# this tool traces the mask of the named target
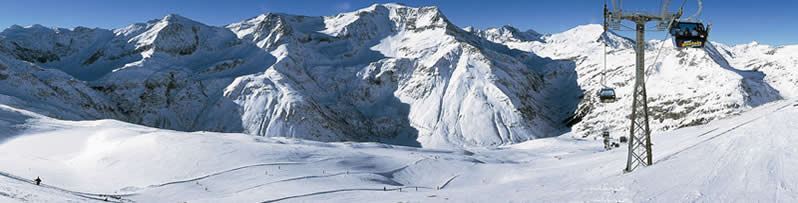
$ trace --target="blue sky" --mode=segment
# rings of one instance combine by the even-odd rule
[[[375,3],[398,2],[411,6],[438,6],[450,20],[457,25],[463,27],[470,25],[481,29],[510,24],[523,30],[533,29],[541,33],[558,33],[578,25],[593,23],[601,23],[603,0],[415,0],[404,1],[326,0],[242,0],[238,1],[200,0],[146,0],[128,1],[106,0],[3,0],[0,7],[0,28],[4,29],[14,24],[22,25],[41,24],[47,26],[72,28],[78,26],[109,28],[118,28],[134,23],[160,18],[171,13],[176,13],[210,25],[223,25],[243,20],[263,13],[274,12],[315,16],[335,14],[341,12],[357,10]],[[746,1],[738,0],[704,0],[704,10],[699,18],[714,25],[710,37],[714,41],[730,44],[748,43],[752,41],[774,45],[798,44],[798,1],[790,0]],[[625,0],[624,9],[645,10],[658,10],[662,0]],[[697,7],[695,0],[689,0],[686,5],[687,15],[691,15]],[[665,32],[649,32],[646,39],[663,39]],[[684,1],[674,0],[670,7],[677,7]],[[626,36],[633,36],[633,32],[618,32]]]

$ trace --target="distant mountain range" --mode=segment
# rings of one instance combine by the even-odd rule
[[[222,27],[209,26],[174,14],[160,19],[112,30],[78,27],[74,29],[12,26],[0,33],[0,103],[56,118],[69,120],[114,119],[161,128],[186,131],[240,132],[260,136],[294,137],[322,141],[372,141],[422,147],[458,147],[495,146],[560,135],[568,130],[589,137],[607,127],[616,137],[628,133],[634,61],[633,41],[610,32],[604,34],[601,25],[582,25],[562,33],[544,35],[533,31],[521,31],[511,26],[482,30],[456,27],[435,7],[415,8],[397,4],[376,4],[367,8],[331,16],[316,17],[269,13]],[[773,47],[754,43],[734,46],[712,43],[704,49],[674,49],[670,41],[647,41],[647,82],[652,129],[658,132],[707,123],[716,119],[731,116],[764,103],[798,95],[798,46]],[[616,88],[620,101],[610,104],[598,104],[595,95],[601,87],[602,74],[607,78],[604,85]],[[607,45],[607,70],[604,66],[604,41]]]

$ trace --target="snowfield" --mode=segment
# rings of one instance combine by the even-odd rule
[[[331,16],[305,16],[270,13],[220,27],[207,25],[175,14],[113,30],[83,28],[48,28],[40,25],[14,26],[0,32],[0,86],[0,103],[55,118],[71,120],[113,119],[162,129],[238,133],[269,137],[288,137],[327,142],[334,141],[376,142],[418,147],[447,148],[496,147],[573,132],[576,136],[593,137],[605,128],[619,136],[628,130],[627,117],[631,100],[634,57],[633,41],[611,32],[604,33],[600,25],[581,25],[562,33],[544,34],[505,26],[483,30],[456,27],[437,7],[410,7],[398,4],[376,4],[363,9]],[[667,39],[647,41],[647,85],[653,132],[665,132],[735,115],[763,104],[796,95],[798,79],[794,69],[798,64],[795,46],[774,47],[756,44],[729,46],[712,42],[704,49],[675,49]],[[606,75],[605,85],[615,88],[619,98],[617,103],[600,105],[593,95],[602,87],[602,75]],[[606,71],[603,65],[605,42],[608,46]]]
[[[604,152],[600,140],[577,138],[570,134],[495,148],[478,148],[467,150],[437,150],[372,143],[337,142],[327,143],[287,138],[268,138],[233,134],[163,130],[110,120],[88,121],[66,121],[49,118],[3,105],[0,111],[4,117],[25,120],[20,123],[3,123],[2,128],[17,129],[19,133],[3,139],[0,145],[0,201],[92,201],[109,197],[111,201],[132,202],[316,202],[320,201],[337,202],[444,202],[561,202],[565,201],[608,202],[798,202],[798,160],[798,149],[791,144],[798,142],[798,121],[794,116],[798,111],[798,101],[784,100],[763,105],[733,118],[714,121],[706,125],[686,128],[652,135],[655,165],[624,174],[626,151],[623,147]],[[30,181],[38,176],[43,179],[44,186],[35,186]]]
[[[414,8],[398,4],[376,4],[367,8],[331,16],[305,16],[269,13],[224,26],[210,26],[175,14],[113,30],[78,27],[71,29],[16,25],[0,32],[0,202],[564,202],[798,202],[798,123],[798,73],[798,45],[774,47],[755,43],[731,46],[713,42],[702,49],[674,49],[670,39],[646,41],[647,85],[655,165],[624,174],[628,145],[607,151],[596,135],[606,128],[614,139],[628,135],[634,61],[633,41],[594,24],[578,26],[562,33],[546,34],[505,26],[483,30],[456,27],[435,7]],[[614,104],[599,104],[594,95],[605,85],[615,88],[619,98]],[[31,180],[40,176],[44,183],[38,187]],[[604,69],[604,44],[608,52]]]

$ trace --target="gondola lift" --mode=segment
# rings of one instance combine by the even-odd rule
[[[601,103],[612,103],[616,101],[616,96],[615,92],[613,88],[609,88],[605,87],[606,88],[602,88],[598,93],[599,98]]]
[[[684,20],[679,19],[675,19],[671,22],[670,27],[669,34],[673,35],[673,42],[675,47],[680,48],[703,48],[707,41],[711,24],[708,24],[705,28],[704,24],[699,21],[694,19],[702,10],[703,4],[701,0],[698,0],[698,9],[696,13]],[[680,14],[682,11],[680,8]]]
[[[607,41],[608,37],[607,32],[608,19],[607,18],[608,14],[608,10],[606,6],[606,2],[605,1],[604,16],[604,25],[603,27],[604,31],[602,34],[602,40],[604,47],[603,58],[604,56],[603,63],[604,61],[603,69],[601,73],[601,79],[600,84],[602,85],[602,89],[598,93],[599,101],[602,103],[610,103],[615,102],[616,96],[614,88],[611,88],[606,85],[607,63]]]
[[[708,26],[706,29],[703,24],[699,22],[674,20],[672,23],[669,33],[673,36],[673,42],[675,47],[680,48],[703,48],[707,41],[709,31]]]

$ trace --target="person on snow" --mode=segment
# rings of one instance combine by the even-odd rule
[[[36,180],[35,178],[34,181],[36,185],[40,185],[41,181],[41,179],[37,176]]]
[[[603,131],[602,134],[604,146],[605,150],[611,150],[612,148],[610,137],[610,135],[609,131]]]

